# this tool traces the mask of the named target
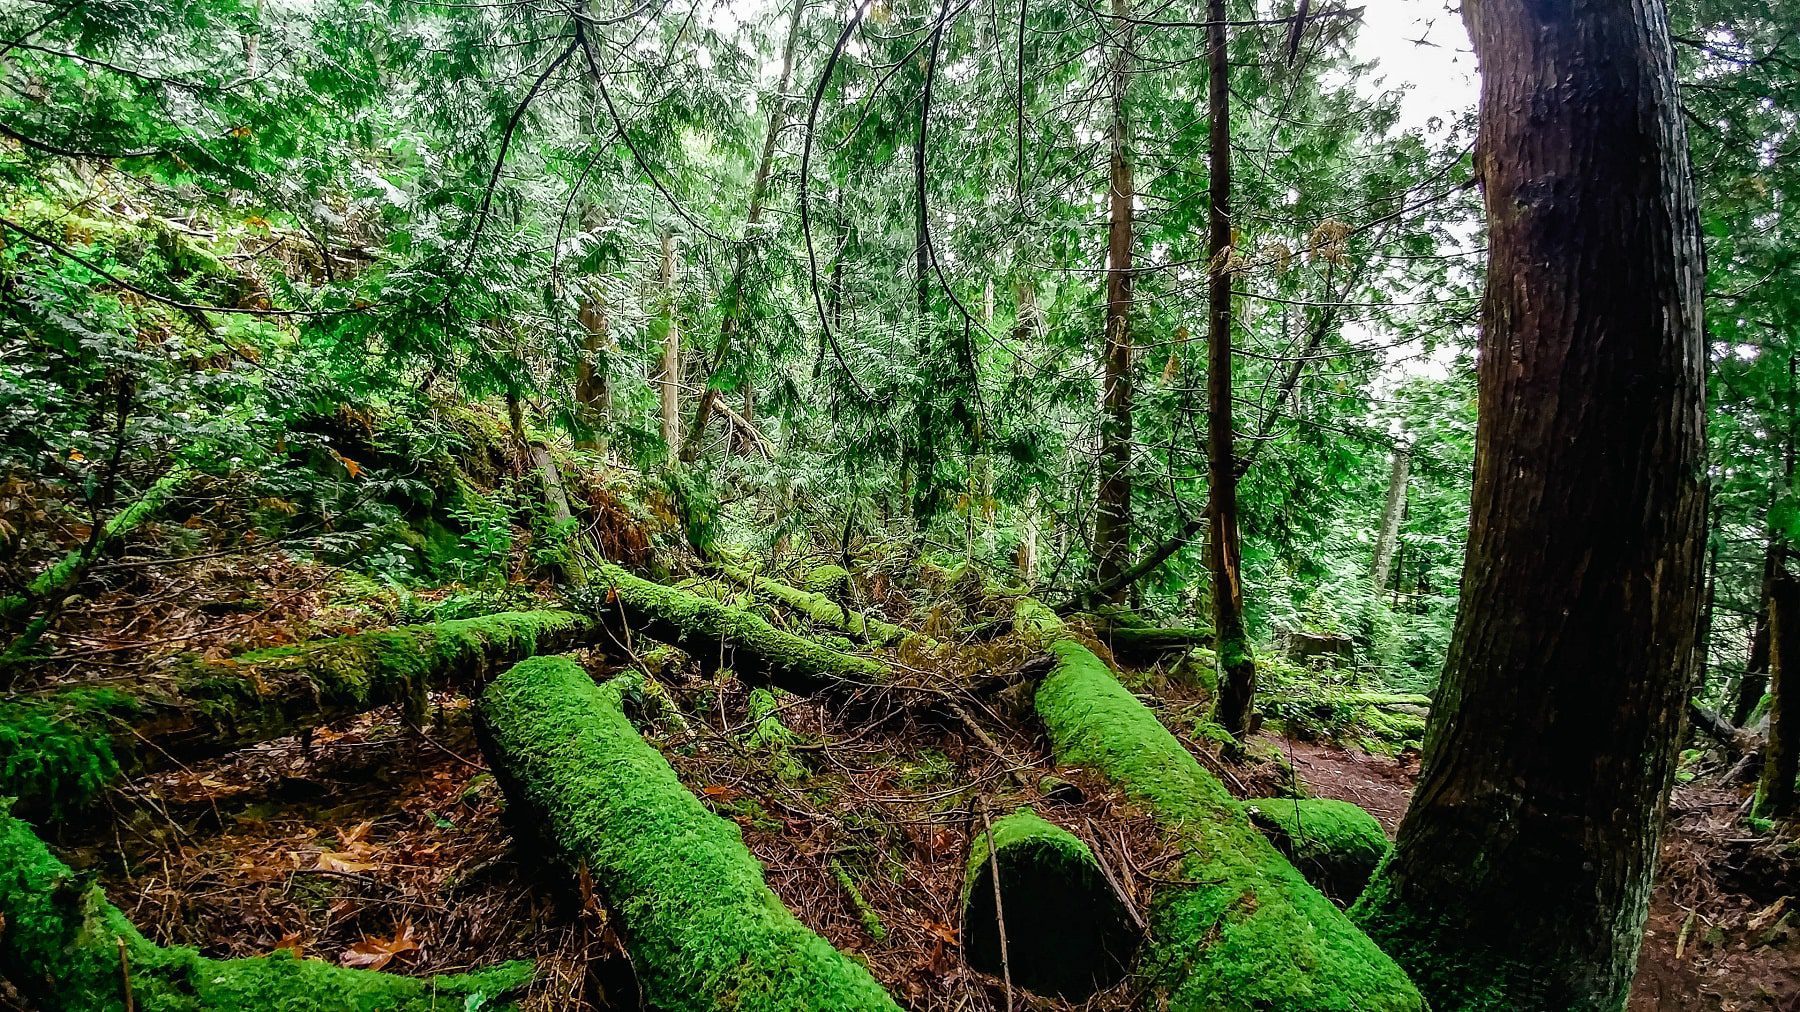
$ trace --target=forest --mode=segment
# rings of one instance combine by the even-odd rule
[[[0,1009],[40,1012],[704,1012],[1406,1012],[1800,1009],[1800,4],[1790,0],[219,0],[0,0]]]

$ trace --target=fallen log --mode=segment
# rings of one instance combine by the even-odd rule
[[[521,662],[492,682],[479,701],[477,726],[487,754],[508,797],[510,818],[540,836],[572,877],[588,876],[620,926],[648,1007],[671,1012],[710,1012],[723,1007],[748,1012],[897,1012],[897,1007],[865,969],[801,924],[768,888],[736,825],[709,812],[681,783],[663,756],[643,740],[624,713],[625,700],[640,680],[631,674],[597,686],[581,667],[567,658],[541,657]]]
[[[601,621],[618,641],[627,644],[634,633],[677,646],[703,665],[730,669],[748,682],[771,684],[803,696],[824,689],[885,680],[886,668],[874,660],[834,650],[811,640],[778,630],[751,612],[635,576],[614,563],[601,561],[591,565],[589,589],[571,593],[589,615]]]
[[[0,703],[0,796],[17,797],[21,812],[54,817],[79,811],[122,774],[222,754],[391,703],[403,704],[415,718],[423,714],[425,690],[449,686],[475,687],[498,669],[538,652],[565,650],[590,640],[596,629],[591,619],[568,611],[530,611],[399,627],[253,652],[223,661],[190,660],[177,665],[164,680],[132,687],[80,687]]]
[[[1354,902],[1366,886],[1377,865],[1392,848],[1380,823],[1364,809],[1342,800],[1273,798],[1249,800],[1243,803],[1253,822],[1275,846],[1319,891],[1346,906]]]
[[[529,962],[508,963],[473,973],[422,978],[345,968],[282,951],[263,957],[223,960],[202,957],[192,948],[158,945],[145,938],[95,884],[57,859],[23,821],[0,813],[0,976],[13,985],[31,1007],[46,1012],[217,1012],[457,1012],[464,1009],[498,1010],[516,1008],[507,998],[529,985],[535,970]]]
[[[1167,653],[1211,645],[1214,635],[1212,629],[1200,627],[1160,627],[1121,625],[1105,626],[1098,635],[1115,655],[1126,660],[1147,662]]]
[[[1122,980],[1141,939],[1123,902],[1088,846],[1067,831],[1042,819],[1028,807],[997,820],[974,838],[966,867],[962,904],[964,956],[972,967],[996,976],[1008,971],[1013,982],[1038,993],[1079,1001]],[[1002,921],[1005,935],[1004,958],[1001,946]]]
[[[1148,943],[1139,968],[1148,985],[1145,1006],[1179,1011],[1277,1009],[1292,1012],[1422,1012],[1423,1000],[1401,969],[1272,847],[1232,796],[1086,646],[1074,639],[1050,609],[1027,597],[1017,606],[1016,626],[1020,634],[1039,643],[1056,659],[1033,700],[1058,762],[1103,777],[1156,817],[1185,853],[1171,878],[1161,880],[1154,898]]]
[[[841,630],[874,646],[903,646],[910,640],[928,649],[939,645],[933,638],[898,625],[848,609],[826,594],[802,590],[757,574],[745,568],[728,563],[719,563],[719,570],[755,593],[763,594],[799,611],[814,622]]]

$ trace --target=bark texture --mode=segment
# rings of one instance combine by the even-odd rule
[[[1108,262],[1102,364],[1100,468],[1095,521],[1095,582],[1103,585],[1115,580],[1128,564],[1131,536],[1131,454],[1133,434],[1133,338],[1130,319],[1133,307],[1134,186],[1126,99],[1130,80],[1131,29],[1123,19],[1120,38],[1117,43],[1112,78],[1110,141]],[[1127,0],[1112,0],[1114,18],[1124,19],[1130,15]],[[1109,595],[1121,601],[1129,588],[1119,585]]]
[[[1705,518],[1701,250],[1666,12],[1662,0],[1482,0],[1464,7],[1483,81],[1476,171],[1486,191],[1490,259],[1479,358],[1479,421],[1471,525],[1457,624],[1427,734],[1421,779],[1390,858],[1352,914],[1406,967],[1436,1009],[1622,1009],[1635,967],[1685,705],[1697,661]]]
[[[1371,569],[1371,585],[1378,594],[1387,584],[1389,578],[1400,527],[1405,510],[1407,487],[1410,471],[1410,451],[1404,446],[1396,446],[1391,463],[1389,486]]]
[[[1771,654],[1769,727],[1766,741],[1763,770],[1757,796],[1757,812],[1767,818],[1792,821],[1800,813],[1800,796],[1795,783],[1800,777],[1800,737],[1793,725],[1800,716],[1800,581],[1784,569],[1778,572],[1774,581],[1771,614]]]
[[[1238,467],[1234,445],[1235,425],[1232,400],[1232,274],[1229,268],[1232,251],[1229,58],[1227,40],[1227,5],[1224,0],[1209,0],[1209,253],[1208,444],[1210,551],[1219,688],[1215,720],[1240,739],[1249,734],[1257,671],[1244,624],[1240,541],[1237,499]]]

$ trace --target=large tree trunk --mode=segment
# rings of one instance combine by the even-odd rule
[[[1355,916],[1410,971],[1436,1009],[1621,1010],[1636,964],[1683,714],[1696,665],[1705,524],[1702,259],[1666,11],[1661,0],[1566,3],[1483,0],[1464,7],[1483,79],[1476,171],[1485,187],[1490,256],[1479,360],[1479,426],[1469,539],[1457,622],[1426,740],[1421,779],[1390,859],[1355,909]]]
[[[510,820],[544,846],[574,882],[589,883],[622,933],[646,1006],[670,1012],[709,1012],[716,1009],[899,1011],[868,971],[800,923],[770,890],[737,825],[708,811],[684,786],[662,755],[642,739],[625,714],[626,698],[643,687],[634,674],[598,686],[581,666],[566,658],[542,657],[516,666],[495,680],[482,696],[478,713],[483,746],[507,794]]]
[[[1386,586],[1391,572],[1391,565],[1406,504],[1406,496],[1410,467],[1410,451],[1403,445],[1397,445],[1393,451],[1389,485],[1381,526],[1375,548],[1371,573],[1371,586],[1377,594]]]
[[[727,295],[728,303],[721,323],[719,344],[697,402],[693,421],[679,454],[681,460],[690,462],[697,458],[703,447],[705,430],[716,405],[718,393],[714,385],[745,323],[745,285],[748,281],[750,248],[754,240],[748,233],[738,244]],[[754,231],[761,222],[778,138],[786,118],[787,98],[803,14],[807,5],[805,0],[794,0],[783,46],[781,68],[772,101],[769,121],[759,159],[753,177],[746,219],[747,231]]]
[[[579,418],[577,447],[604,452],[607,446],[607,430],[611,399],[607,362],[612,346],[609,324],[604,301],[595,293],[583,294],[578,311],[578,319],[583,331],[583,355],[577,367],[575,398]]]
[[[1796,790],[1796,782],[1800,777],[1800,741],[1792,722],[1800,718],[1800,582],[1784,568],[1777,573],[1774,583],[1772,615],[1769,727],[1766,741],[1763,771],[1758,789],[1756,807],[1759,814],[1767,818],[1789,820],[1800,814],[1800,797]]]
[[[1237,493],[1238,467],[1235,455],[1231,339],[1232,305],[1230,258],[1232,248],[1229,71],[1225,0],[1209,0],[1209,254],[1210,260],[1208,378],[1209,543],[1219,685],[1215,719],[1235,736],[1242,738],[1249,732],[1257,670],[1244,622]]]
[[[1132,34],[1127,21],[1121,20],[1112,78],[1110,137],[1111,152],[1108,194],[1110,217],[1102,363],[1101,449],[1095,524],[1094,577],[1097,585],[1112,581],[1129,563],[1131,532],[1132,363],[1133,347],[1130,319],[1133,299],[1134,191],[1127,109]],[[1112,12],[1118,20],[1129,16],[1127,0],[1112,0]],[[1123,601],[1128,588],[1120,585],[1110,595],[1113,600]]]

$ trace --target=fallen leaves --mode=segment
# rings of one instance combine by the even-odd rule
[[[382,969],[397,957],[404,954],[421,952],[422,948],[415,937],[415,930],[411,921],[402,921],[393,936],[389,938],[367,937],[349,947],[340,956],[340,965],[376,970]]]

